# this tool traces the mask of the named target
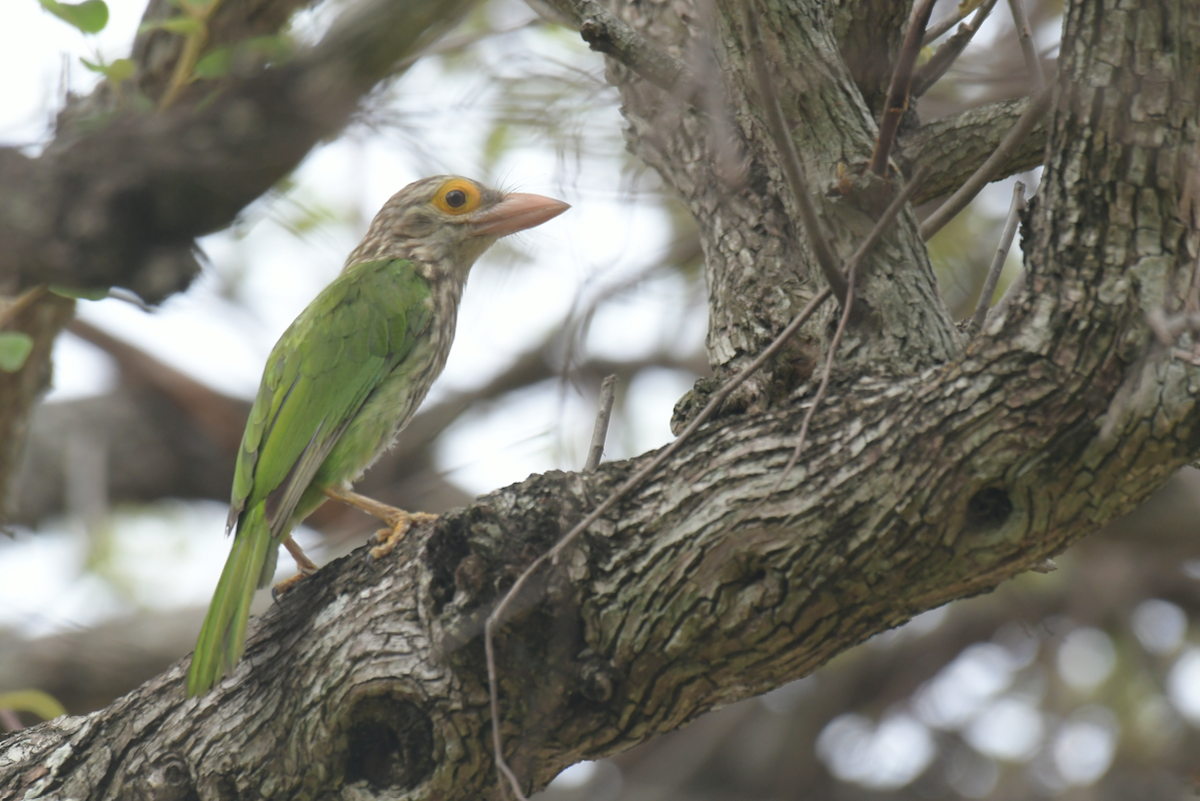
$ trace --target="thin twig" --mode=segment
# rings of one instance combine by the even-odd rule
[[[920,51],[924,32],[936,0],[923,0],[915,10],[897,58],[875,146],[868,169],[880,177],[886,177],[890,155],[901,120],[908,107],[909,95],[915,64]]]
[[[1037,94],[1045,88],[1045,80],[1039,55],[1033,39],[1029,22],[1022,0],[1008,0],[1023,57],[1033,85],[1031,94]]]
[[[583,471],[588,472],[594,471],[598,466],[602,457],[615,398],[616,375],[609,375],[602,382],[599,395],[597,416],[589,449]]]
[[[748,49],[771,136],[781,157],[781,165],[820,270],[840,303],[845,304],[847,286],[845,276],[839,269],[838,260],[824,235],[812,197],[812,192],[805,178],[799,155],[787,126],[765,57],[765,44],[753,5],[754,0],[743,0],[744,19],[749,37]]]
[[[967,329],[968,336],[972,336],[980,330],[983,325],[1002,270],[1011,247],[1019,221],[1019,216],[1026,206],[1024,194],[1026,186],[1022,181],[1016,181],[1014,186],[1012,199],[1000,241],[986,277],[976,308]]]
[[[1026,281],[1026,272],[1022,266],[1001,297],[988,311],[983,324],[980,328],[988,328],[992,322],[1004,314],[1007,309],[1024,290]]]
[[[540,566],[548,560],[557,563],[558,555],[583,532],[677,452],[691,436],[725,401],[733,392],[778,352],[791,337],[832,294],[828,287],[817,294],[774,340],[748,365],[712,396],[704,408],[676,439],[647,464],[615,490],[551,548],[532,562],[515,581],[488,617],[484,625],[485,651],[488,675],[494,756],[497,769],[508,781],[518,801],[527,801],[516,777],[503,756],[494,647],[495,631],[507,621],[506,611]]]
[[[919,98],[940,79],[967,46],[995,6],[997,0],[987,0],[978,9],[970,22],[962,25],[954,35],[939,47],[933,55],[917,72],[913,79],[910,94],[912,98]]]
[[[959,2],[954,12],[944,17],[937,22],[927,27],[922,42],[922,46],[928,46],[961,22],[974,10],[979,7],[979,3]]]
[[[22,313],[45,296],[48,290],[45,286],[40,285],[31,288],[11,301],[9,305],[0,309],[0,330],[4,330]]]
[[[922,223],[920,230],[921,238],[927,241],[959,213],[998,172],[1003,165],[1010,160],[1050,107],[1053,96],[1053,86],[1047,86],[1041,93],[1032,98],[1026,110],[1001,141],[995,151],[957,191]]]
[[[872,229],[847,262],[846,267],[849,278],[848,298],[833,339],[830,344],[822,378],[813,402],[803,420],[797,443],[789,460],[768,492],[747,510],[738,515],[723,531],[731,530],[760,509],[763,504],[779,490],[786,478],[797,463],[806,442],[807,432],[812,418],[824,397],[831,374],[833,359],[849,319],[848,312],[853,302],[853,288],[858,269],[871,249],[878,243],[891,225],[908,203],[930,171],[929,165],[922,165],[883,213]]]

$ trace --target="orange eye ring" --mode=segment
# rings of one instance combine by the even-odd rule
[[[479,206],[481,199],[478,187],[471,182],[464,179],[455,178],[447,181],[440,187],[434,196],[432,202],[440,211],[454,215],[461,215],[475,210]]]

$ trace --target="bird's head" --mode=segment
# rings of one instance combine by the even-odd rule
[[[349,256],[346,265],[382,259],[405,258],[428,270],[447,272],[463,280],[476,259],[500,237],[536,226],[553,218],[569,208],[568,204],[536,194],[503,193],[466,178],[442,175],[423,179],[408,185],[389,199],[376,216],[362,242]]]

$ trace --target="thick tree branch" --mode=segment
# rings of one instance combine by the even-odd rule
[[[248,204],[286,175],[318,141],[335,133],[348,122],[361,97],[392,71],[392,66],[461,18],[474,0],[377,2],[352,6],[317,46],[287,62],[231,84],[202,110],[179,107],[160,115],[125,113],[61,148],[52,148],[40,159],[29,159],[13,151],[0,151],[0,183],[7,188],[0,209],[0,279],[10,292],[46,282],[83,287],[126,286],[148,300],[159,300],[189,283],[197,268],[192,251],[194,238],[227,225]]]
[[[996,149],[972,175],[940,206],[921,223],[920,234],[926,241],[934,235],[969,204],[985,185],[996,179],[1007,165],[1011,163],[1025,141],[1040,122],[1052,105],[1054,91],[1052,87],[1047,87],[1034,98],[1018,120],[1005,134]]]
[[[894,158],[905,174],[911,174],[919,165],[928,164],[932,169],[913,202],[920,204],[945,196],[961,186],[997,148],[1004,136],[1020,118],[1030,101],[1027,97],[1015,100],[1006,100],[969,110],[955,116],[929,122],[900,138]],[[1021,144],[1017,151],[995,174],[996,180],[1042,165],[1045,150],[1047,125],[1044,117]]]
[[[1088,402],[1088,387],[1111,386],[1111,362],[1069,371],[1003,340],[964,363],[898,382],[863,380],[842,389],[814,425],[809,460],[795,480],[746,524],[719,537],[724,517],[758,498],[785,460],[802,408],[708,427],[628,503],[599,522],[561,563],[538,577],[549,598],[509,626],[498,647],[509,760],[528,788],[539,787],[572,760],[612,753],[724,703],[803,675],[839,651],[926,608],[992,588],[1137,503],[1196,452],[1200,420],[1186,393],[1200,373],[1166,363],[1155,371],[1165,391],[1136,413],[1164,421],[1163,437],[1137,426],[1113,449],[1095,437],[1104,397]],[[410,536],[397,558],[371,567],[361,551],[308,579],[261,619],[237,674],[204,699],[183,700],[183,663],[89,722],[70,720],[15,735],[0,758],[0,788],[13,791],[38,765],[59,764],[30,785],[65,795],[132,797],[153,785],[155,764],[177,759],[202,798],[248,793],[259,775],[272,775],[291,798],[311,798],[357,780],[378,788],[422,788],[421,797],[476,798],[492,787],[483,668],[479,657],[481,618],[512,571],[552,544],[593,502],[640,465],[636,461],[603,465],[592,475],[548,474],[491,495]],[[397,735],[369,768],[349,746],[380,726]],[[98,742],[110,743],[114,757],[102,779],[88,768]],[[1121,452],[1152,454],[1150,462],[1132,474]],[[67,744],[83,761],[46,761]],[[1083,487],[1073,466],[1094,465]],[[1031,318],[1025,338],[1045,339]],[[979,425],[1004,433],[980,440]],[[281,771],[276,758],[307,767]]]
[[[544,0],[568,19],[591,49],[613,58],[656,87],[696,107],[702,106],[693,95],[699,89],[694,74],[687,64],[646,39],[596,0]]]

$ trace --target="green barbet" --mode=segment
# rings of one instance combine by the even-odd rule
[[[237,664],[244,651],[249,608],[256,589],[265,586],[274,574],[279,544],[287,546],[304,576],[316,569],[291,538],[291,530],[330,497],[361,509],[385,521],[372,556],[384,557],[411,526],[434,516],[406,512],[350,492],[351,485],[394,442],[443,368],[454,336],[459,301],[470,267],[500,237],[541,224],[568,209],[567,203],[532,194],[505,194],[460,177],[439,176],[412,183],[391,198],[374,219],[363,241],[348,257],[345,269],[294,321],[272,350],[244,433],[236,465],[227,531],[236,528],[233,544],[198,639],[186,682],[189,697],[205,693]]]

